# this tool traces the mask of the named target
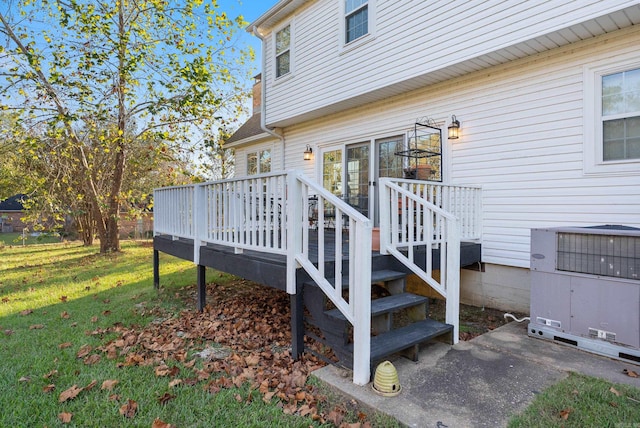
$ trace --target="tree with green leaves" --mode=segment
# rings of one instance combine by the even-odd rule
[[[243,85],[250,75],[245,63],[254,53],[236,46],[235,35],[245,23],[241,17],[232,19],[218,9],[215,0],[206,0],[22,0],[5,6],[0,14],[0,33],[5,37],[1,54],[3,79],[0,83],[1,108],[15,112],[18,118],[15,133],[21,155],[59,170],[62,185],[48,190],[46,196],[65,203],[55,192],[69,192],[89,211],[100,241],[100,252],[119,251],[118,219],[128,196],[123,190],[129,166],[147,150],[156,151],[190,145],[200,131],[224,127],[226,122],[240,113],[247,94]]]

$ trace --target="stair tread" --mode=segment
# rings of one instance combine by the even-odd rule
[[[390,281],[403,278],[407,276],[407,274],[403,272],[386,269],[376,270],[372,271],[371,276],[371,283]],[[349,281],[349,276],[345,274],[342,278],[342,284],[343,288],[347,288]],[[333,277],[331,278],[327,278],[331,284],[335,283]],[[308,282],[304,285],[316,285],[312,282]]]
[[[432,339],[453,330],[453,326],[431,319],[427,319],[412,323],[404,327],[387,332],[371,338],[371,361],[375,362],[387,356]],[[353,344],[350,344],[348,350],[353,353]]]
[[[376,299],[371,301],[371,315],[375,316],[399,310],[428,302],[428,298],[410,293],[401,293]],[[326,315],[338,319],[346,319],[342,313],[337,308],[325,312]]]

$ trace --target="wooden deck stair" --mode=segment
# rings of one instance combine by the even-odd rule
[[[452,344],[453,326],[428,318],[428,298],[405,291],[407,273],[386,269],[372,271],[372,284],[383,286],[390,295],[374,298],[371,303],[372,329],[370,362],[373,370],[376,364],[393,354],[398,353],[417,361],[419,345],[435,339],[445,340]],[[304,283],[304,301],[308,310],[305,319],[306,323],[319,329],[320,335],[306,330],[307,335],[324,343],[332,349],[339,360],[339,364],[349,368],[353,365],[353,345],[352,330],[348,321],[338,309],[327,309],[327,299],[322,291],[313,283]],[[343,277],[343,288],[348,288],[348,277]]]

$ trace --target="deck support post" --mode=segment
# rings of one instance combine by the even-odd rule
[[[296,288],[296,293],[290,296],[291,322],[292,350],[292,357],[297,360],[301,357],[304,351],[304,319],[303,294],[303,287],[299,282]]]
[[[197,311],[202,312],[206,305],[206,267],[202,265],[197,265],[197,286],[198,290],[197,301]]]
[[[153,279],[154,287],[157,291],[158,290],[160,286],[159,267],[159,251],[155,249],[153,251]]]

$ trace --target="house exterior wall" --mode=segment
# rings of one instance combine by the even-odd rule
[[[483,186],[483,261],[491,264],[529,268],[529,236],[531,228],[567,225],[621,224],[640,227],[640,161],[629,161],[630,169],[601,174],[587,173],[584,168],[585,128],[589,120],[583,117],[585,90],[585,70],[592,64],[639,56],[640,28],[631,27],[626,29],[455,79],[372,104],[290,127],[285,129],[287,168],[302,168],[311,178],[319,179],[321,149],[397,135],[410,130],[416,117],[427,116],[443,123],[454,113],[462,124],[461,139],[445,142],[444,181],[453,184],[477,184]],[[306,144],[311,144],[316,155],[315,162],[304,162],[300,154]]]
[[[279,171],[284,169],[282,155],[282,146],[279,140],[271,139],[267,141],[263,141],[250,145],[245,145],[241,147],[237,147],[234,149],[235,157],[235,166],[236,176],[247,176],[247,155],[250,153],[254,153],[265,150],[271,150],[271,172]],[[290,168],[287,165],[286,168]]]
[[[0,233],[5,232],[21,232],[26,225],[21,220],[24,214],[23,211],[0,211]]]
[[[535,2],[524,0],[475,0],[462,2],[407,0],[401,2],[390,0],[379,0],[371,3],[369,20],[371,29],[370,34],[346,46],[343,43],[341,0],[318,0],[311,2],[273,27],[263,29],[266,43],[266,65],[263,75],[266,86],[266,125],[276,125],[293,117],[411,80],[527,40],[636,4],[629,0],[554,0],[546,2]],[[274,65],[274,33],[287,24],[291,25],[292,60],[290,73],[275,80]],[[475,66],[469,62],[466,66],[473,70]]]

